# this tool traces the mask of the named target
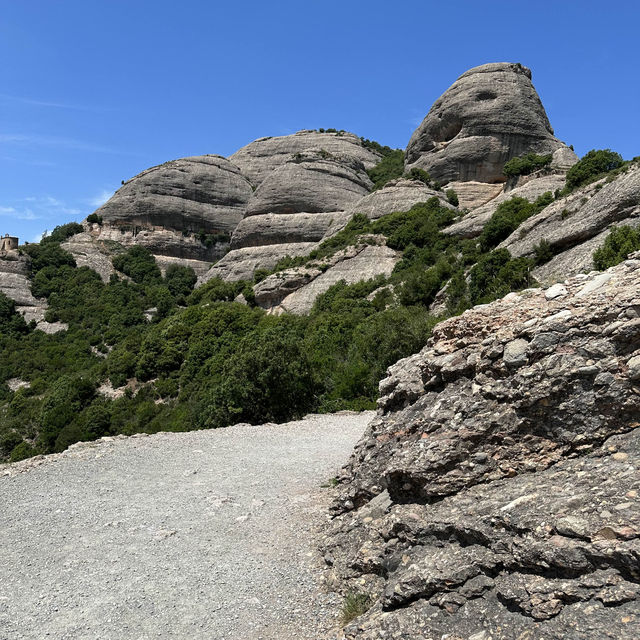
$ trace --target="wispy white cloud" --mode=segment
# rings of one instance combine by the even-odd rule
[[[112,111],[113,109],[109,107],[90,105],[86,105],[71,103],[65,103],[54,101],[36,99],[20,96],[5,94],[0,94],[0,102],[27,105],[45,108],[64,109],[71,110],[95,112],[99,112]]]
[[[114,193],[114,190],[109,190],[103,189],[97,195],[87,201],[92,206],[96,208],[101,206],[111,198]]]
[[[57,148],[64,148],[73,150],[120,155],[140,155],[135,153],[120,150],[104,146],[69,138],[54,136],[35,134],[9,133],[0,133],[0,143],[28,146],[47,146]]]
[[[66,216],[72,218],[76,217],[84,213],[81,209],[71,206],[56,198],[48,195],[45,196],[27,197],[17,200],[12,204],[0,206],[0,216],[13,218],[15,220],[31,220],[54,219],[61,216]]]
[[[18,208],[11,206],[0,206],[0,216],[9,217],[19,220],[34,220],[39,219],[42,217],[35,214],[33,210],[29,207],[18,207]]]

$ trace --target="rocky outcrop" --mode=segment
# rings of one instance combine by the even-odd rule
[[[504,182],[503,164],[511,158],[530,152],[547,154],[562,150],[556,157],[556,164],[569,165],[577,159],[563,143],[555,138],[543,106],[531,81],[531,71],[519,64],[507,63],[492,63],[473,68],[466,72],[436,101],[422,123],[412,136],[406,150],[406,168],[417,167],[427,170],[432,177],[442,182],[458,181],[476,181],[485,183]]]
[[[565,174],[553,174],[548,175],[529,176],[512,189],[500,189],[499,195],[468,213],[459,221],[445,229],[443,233],[469,238],[480,235],[484,226],[495,212],[500,204],[515,197],[521,197],[533,202],[540,196],[546,192],[554,193],[558,189],[563,188],[565,183]]]
[[[297,314],[308,314],[319,295],[323,294],[332,286],[341,281],[350,284],[371,279],[380,275],[388,277],[400,258],[400,254],[382,243],[384,239],[377,237],[370,237],[371,244],[364,244],[350,247],[337,253],[330,258],[320,261],[313,261],[307,266],[284,270],[271,275],[253,287],[257,304],[275,313],[287,312]]]
[[[378,413],[344,470],[325,547],[330,582],[339,588],[370,592],[375,605],[345,629],[346,638],[457,638],[466,640],[538,638],[561,639],[605,638],[632,639],[640,635],[638,558],[640,553],[640,419],[640,253],[604,273],[577,276],[552,287],[515,293],[437,325],[427,346],[419,353],[396,363],[382,382]]]
[[[373,185],[366,172],[362,162],[350,156],[330,154],[323,150],[308,150],[294,156],[288,161],[270,173],[256,190],[247,206],[247,216],[271,213],[279,213],[288,214],[304,212],[310,213],[344,211],[372,189]]]
[[[252,193],[251,185],[241,174],[238,168],[222,156],[206,155],[174,160],[146,170],[126,182],[111,199],[95,212],[108,224],[127,228],[166,229],[181,232],[225,233],[230,234],[244,215],[247,203]]]
[[[326,236],[331,236],[345,226],[351,218],[351,214],[344,212],[324,213],[270,214],[250,216],[243,219],[233,233],[231,244],[232,249],[247,247],[255,247],[274,244],[308,242],[319,242]]]
[[[515,256],[532,256],[536,245],[545,240],[557,256],[537,273],[546,280],[571,275],[592,267],[591,255],[604,241],[611,226],[629,225],[636,226],[640,223],[640,165],[634,164],[612,181],[601,180],[552,203],[535,216],[527,220],[500,246],[508,249]]]
[[[346,155],[361,161],[365,168],[369,169],[376,165],[381,159],[380,154],[368,148],[364,147],[360,138],[354,134],[347,132],[321,132],[310,130],[302,130],[292,135],[261,138],[243,147],[229,158],[231,162],[238,166],[254,187],[258,187],[270,173],[290,160],[295,154],[302,153],[310,149],[322,149],[331,154],[338,155]]]
[[[198,285],[202,284],[213,278],[220,278],[226,281],[252,280],[255,271],[259,269],[272,269],[280,259],[287,256],[294,257],[306,255],[318,246],[315,242],[303,242],[301,243],[287,243],[253,247],[248,247],[232,250],[216,263],[202,276],[198,280]]]
[[[46,299],[35,298],[31,291],[30,268],[30,259],[18,251],[14,250],[0,253],[0,291],[16,302],[16,311],[22,315],[27,323],[36,321],[36,328],[46,333],[54,333],[67,329],[67,325],[59,322],[49,323],[44,320],[48,305]]]
[[[384,187],[364,196],[347,210],[350,215],[358,213],[365,215],[370,219],[374,220],[394,212],[407,211],[420,202],[425,202],[434,196],[439,198],[443,206],[451,207],[443,192],[434,190],[421,181],[405,179],[399,179],[388,182]]]
[[[486,183],[474,181],[454,181],[447,184],[447,189],[453,189],[459,197],[459,208],[472,210],[489,202],[503,192],[504,186],[502,183]]]
[[[353,156],[333,154],[323,149],[307,149],[289,157],[264,178],[248,203],[246,217],[235,230],[231,242],[232,250],[203,277],[202,282],[214,276],[227,280],[252,279],[254,269],[270,269],[284,256],[298,256],[310,251],[323,239],[339,231],[351,217],[346,210],[365,195],[373,186],[361,161]]]

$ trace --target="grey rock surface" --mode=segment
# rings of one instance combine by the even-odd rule
[[[438,325],[424,350],[392,366],[380,386],[379,410],[342,474],[324,547],[329,583],[342,590],[355,589],[373,594],[374,606],[345,629],[345,638],[372,639],[377,638],[544,639],[637,638],[640,632],[640,575],[637,569],[640,550],[640,390],[636,360],[640,357],[640,253],[602,274],[580,275],[565,281],[563,295],[531,289],[473,309]]]
[[[640,166],[636,164],[610,182],[600,181],[552,203],[537,215],[527,220],[509,237],[499,246],[507,248],[513,256],[525,256],[533,254],[535,246],[543,240],[547,241],[555,253],[559,254],[588,241],[597,236],[603,241],[606,236],[604,232],[614,225],[637,225],[640,220]],[[584,267],[582,261],[576,268],[566,272],[564,276],[576,273]],[[587,246],[591,252],[596,247],[594,242]]]
[[[447,189],[451,188],[455,191],[459,199],[459,208],[473,210],[491,201],[502,193],[504,188],[504,183],[486,183],[474,181],[454,181],[446,185]]]
[[[283,425],[237,426],[219,430],[112,438],[76,445],[64,453],[0,467],[0,485],[4,503],[0,517],[0,637],[15,640],[54,638],[135,640],[157,638],[277,640],[314,640],[323,636],[335,625],[341,600],[321,591],[317,541],[329,499],[326,486],[371,418],[370,413],[314,416]]]
[[[562,147],[565,158],[571,151],[555,138],[543,106],[532,83],[530,70],[517,63],[490,63],[468,70],[436,101],[422,123],[412,136],[406,150],[406,163],[408,168],[415,166],[425,169],[439,181],[470,180],[490,183],[504,181],[503,166],[508,159],[530,152],[553,153]]]
[[[373,185],[367,174],[363,163],[353,156],[330,154],[323,150],[307,150],[296,155],[268,174],[253,194],[247,206],[247,216],[270,213],[279,213],[288,214],[304,212],[310,213],[344,211],[370,191]]]
[[[255,187],[259,186],[268,174],[291,159],[293,155],[304,152],[310,149],[323,149],[331,154],[348,155],[361,161],[366,169],[370,169],[381,161],[381,156],[376,152],[363,146],[359,137],[349,132],[332,133],[303,130],[292,135],[261,138],[247,145],[236,152],[229,158],[243,173]]]
[[[516,197],[521,197],[533,202],[545,192],[553,192],[564,187],[565,179],[564,174],[552,174],[533,178],[519,185],[508,191],[503,191],[493,199],[467,214],[458,222],[446,228],[443,232],[447,234],[470,238],[480,234],[483,227],[488,221],[501,203]]]
[[[112,225],[156,230],[167,229],[178,231],[217,233],[231,233],[245,213],[247,203],[252,193],[251,185],[236,166],[221,156],[203,155],[169,161],[161,165],[147,169],[125,183],[112,198],[95,212],[107,223]]]
[[[383,188],[366,195],[349,207],[348,212],[352,214],[359,213],[365,215],[370,219],[374,220],[394,212],[403,211],[408,211],[411,207],[420,202],[425,202],[433,197],[437,197],[444,206],[451,207],[442,191],[435,191],[420,181],[404,179],[389,181]]]
[[[274,244],[308,242],[317,242],[321,240],[327,235],[332,235],[348,223],[351,215],[344,212],[328,212],[324,213],[270,214],[251,216],[244,218],[235,229],[231,242],[231,248],[254,247]]]
[[[301,243],[290,243],[274,244],[256,247],[246,247],[232,250],[216,263],[197,281],[199,285],[213,278],[218,277],[226,281],[251,280],[256,269],[272,269],[280,259],[286,256],[294,257],[308,255],[318,244],[310,241]]]
[[[305,314],[310,311],[318,296],[325,292],[336,283],[343,281],[347,284],[353,284],[357,282],[370,279],[380,275],[388,277],[400,258],[400,254],[389,247],[372,245],[366,245],[361,247],[353,248],[354,255],[345,252],[344,258],[338,261],[326,271],[322,272],[299,288],[286,296],[281,302],[278,310],[298,314]]]

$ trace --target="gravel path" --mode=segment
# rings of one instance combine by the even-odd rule
[[[0,639],[140,640],[166,638],[221,640],[299,640],[323,638],[334,625],[341,606],[338,597],[322,593],[316,544],[329,496],[321,486],[342,466],[373,413],[314,415],[297,422],[257,427],[241,425],[219,430],[123,438],[78,445],[63,454],[48,457],[39,465],[28,461],[0,468]]]

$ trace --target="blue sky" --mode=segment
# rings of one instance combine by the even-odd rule
[[[466,69],[491,61],[518,61],[533,69],[533,79],[558,137],[573,145],[580,156],[592,148],[613,148],[627,158],[640,155],[640,46],[640,9],[635,2],[547,1],[527,2],[328,0],[316,1],[116,0],[0,0],[0,233],[10,232],[29,242],[56,225],[87,216],[126,179],[146,168],[173,158],[206,153],[229,154],[259,136],[288,134],[303,128],[340,127],[402,149],[436,98]]]

